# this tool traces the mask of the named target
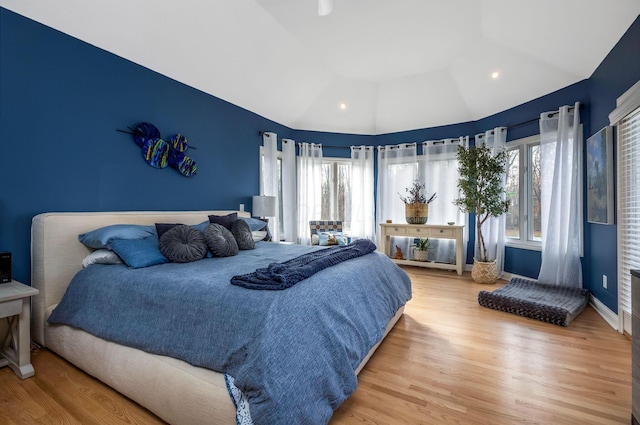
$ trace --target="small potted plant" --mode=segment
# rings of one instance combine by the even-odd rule
[[[426,224],[428,220],[428,206],[436,197],[436,192],[430,197],[428,198],[422,193],[426,186],[418,180],[415,180],[410,188],[406,188],[407,196],[403,196],[399,194],[400,198],[405,204],[405,215],[407,223],[412,224]]]
[[[509,201],[504,199],[505,191],[503,183],[503,176],[506,172],[507,164],[507,152],[504,150],[494,155],[487,145],[466,148],[462,146],[458,147],[457,157],[459,164],[459,176],[458,187],[460,191],[460,197],[453,202],[461,211],[476,214],[477,250],[479,258],[474,257],[474,264],[472,270],[472,278],[478,283],[493,283],[497,280],[498,274],[495,258],[488,257],[481,226],[491,217],[498,217],[506,212],[509,207]]]
[[[420,261],[424,262],[428,261],[428,250],[431,246],[430,243],[429,238],[418,238],[413,253],[413,257],[415,261]]]

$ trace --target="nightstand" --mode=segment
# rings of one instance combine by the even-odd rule
[[[35,373],[30,361],[30,347],[31,343],[30,332],[30,297],[40,292],[36,289],[13,280],[8,283],[0,284],[0,321],[6,319],[5,333],[0,335],[0,367],[8,365],[21,379],[29,378]]]

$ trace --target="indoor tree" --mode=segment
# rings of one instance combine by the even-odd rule
[[[509,207],[509,201],[505,199],[505,192],[503,181],[506,171],[508,155],[505,149],[494,155],[490,147],[485,144],[479,146],[473,146],[466,148],[462,146],[458,147],[457,157],[459,164],[459,176],[458,187],[460,191],[460,197],[454,201],[461,211],[476,214],[477,244],[479,256],[478,261],[489,262],[487,251],[481,227],[490,217],[498,217],[506,212]]]

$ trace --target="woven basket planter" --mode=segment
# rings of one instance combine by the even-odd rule
[[[419,261],[424,262],[428,261],[428,250],[414,249],[413,254],[413,258],[415,261]]]
[[[498,272],[496,263],[496,259],[490,262],[483,262],[478,260],[474,258],[474,263],[472,269],[471,275],[474,281],[478,283],[489,284],[493,284],[497,281],[498,277]]]
[[[428,210],[429,204],[425,203],[415,203],[411,204],[405,204],[405,212],[406,220],[408,224],[426,224],[428,220]]]

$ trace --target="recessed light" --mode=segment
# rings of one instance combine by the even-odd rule
[[[496,71],[494,71],[493,73],[492,71],[491,77],[494,79],[498,79],[500,76],[500,72]]]
[[[341,110],[346,110],[347,106],[346,103],[340,103],[339,107],[340,107]]]

